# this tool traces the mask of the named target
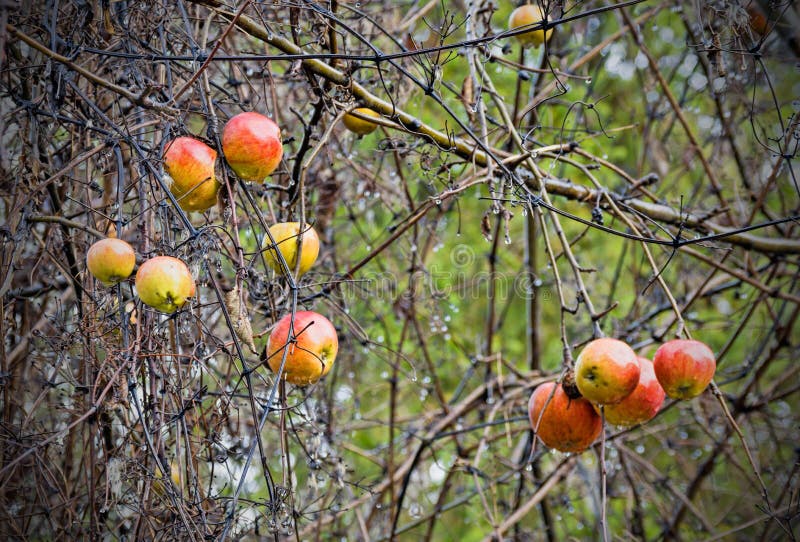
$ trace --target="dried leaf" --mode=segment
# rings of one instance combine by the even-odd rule
[[[233,329],[237,336],[250,350],[254,355],[257,351],[254,342],[251,324],[249,319],[241,290],[236,287],[225,294],[225,301],[226,307],[231,317]]]

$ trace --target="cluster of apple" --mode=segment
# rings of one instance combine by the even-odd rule
[[[165,313],[172,313],[179,309],[190,298],[194,296],[196,288],[194,280],[186,264],[178,258],[168,256],[156,256],[145,261],[137,271],[135,281],[136,289],[140,298],[145,304]],[[110,287],[128,278],[135,268],[136,258],[133,247],[123,240],[116,238],[106,238],[94,243],[87,252],[87,267],[91,274],[103,284]]]
[[[538,386],[533,392],[528,405],[530,423],[535,433],[545,445],[563,452],[581,452],[590,446],[602,432],[601,407],[606,420],[611,424],[628,427],[647,422],[658,413],[666,395],[675,399],[690,399],[702,393],[713,378],[716,368],[716,360],[710,348],[700,341],[680,339],[668,341],[659,347],[652,362],[646,358],[637,356],[630,346],[618,339],[602,338],[591,342],[582,350],[575,364],[574,373],[569,373],[561,383],[549,382]]]
[[[276,373],[283,363],[283,378],[294,384],[304,386],[314,383],[330,371],[338,350],[338,339],[335,328],[327,318],[312,311],[301,311],[281,317],[268,339],[267,363]],[[222,143],[225,159],[235,173],[243,180],[261,182],[276,169],[282,158],[283,152],[280,129],[274,121],[258,113],[246,112],[232,117],[223,128]],[[189,211],[204,211],[216,203],[220,184],[215,175],[217,151],[194,137],[179,137],[167,143],[164,158],[164,168],[169,177],[169,188],[182,209]],[[161,312],[174,313],[196,294],[195,282],[186,264],[179,259],[169,256],[156,256],[145,261],[138,269],[135,280],[137,294],[143,303]],[[285,222],[272,225],[263,245],[266,263],[280,275],[297,272],[298,277],[307,272],[316,261],[319,251],[319,238],[312,226],[296,222]],[[91,274],[106,286],[112,286],[128,278],[134,270],[137,258],[131,245],[119,238],[107,238],[94,243],[87,253],[87,267]],[[347,114],[344,119],[345,125],[356,134],[365,135],[378,126],[355,115]],[[362,108],[355,111],[362,116],[378,117],[374,111]]]

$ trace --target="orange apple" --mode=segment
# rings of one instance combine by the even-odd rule
[[[290,271],[293,273],[297,264],[298,248],[301,250],[298,276],[305,274],[313,265],[318,257],[320,241],[315,229],[307,224],[301,230],[299,222],[277,223],[270,227],[270,232]],[[265,236],[263,244],[266,260],[270,267],[280,274],[284,273],[276,252],[271,243],[269,236]],[[302,233],[302,245],[298,247],[298,241]]]
[[[129,243],[117,238],[106,238],[94,243],[87,252],[87,267],[90,273],[104,285],[109,286],[116,284],[129,277],[135,267],[135,252]]]
[[[508,25],[510,30],[538,23],[544,19],[544,15],[538,5],[534,4],[525,4],[515,9],[510,16]],[[539,46],[545,41],[550,39],[553,29],[551,28],[546,31],[539,29],[516,35],[515,37],[525,46],[531,45],[535,47]]]
[[[535,434],[546,446],[564,452],[581,452],[590,446],[597,438],[602,430],[602,424],[601,419],[587,400],[582,398],[570,399],[564,391],[561,385],[554,382],[548,382],[537,387],[532,394],[528,404],[529,419]],[[547,402],[555,386],[555,391],[551,400]]]
[[[263,182],[279,165],[283,155],[281,132],[276,123],[269,118],[256,112],[245,112],[234,116],[225,125],[222,136],[222,145],[226,160],[230,166],[239,177],[247,181]]]
[[[656,377],[653,362],[646,358],[639,356],[640,370],[639,382],[633,392],[618,403],[605,406],[605,420],[614,425],[629,427],[649,421],[658,413],[665,398],[665,393]]]
[[[664,343],[656,352],[654,359],[654,368],[657,379],[669,397],[676,399],[689,399],[701,394],[712,380],[716,369],[716,362],[714,354],[708,346],[700,341],[692,340],[676,339]]]
[[[298,386],[306,386],[315,383],[329,372],[335,360],[338,350],[338,337],[335,328],[327,318],[313,311],[297,311],[294,316],[292,339],[290,341],[290,326],[292,322],[292,314],[287,314],[278,321],[270,335],[267,346],[268,365],[276,374],[279,370],[286,350],[286,358],[283,373],[284,380]]]
[[[378,125],[369,121],[360,118],[348,112],[343,118],[344,125],[351,131],[359,135],[366,135],[371,133],[377,129]],[[352,112],[365,116],[376,118],[380,117],[379,113],[369,108],[362,107],[354,109]]]
[[[602,338],[589,342],[580,353],[575,364],[575,378],[578,389],[583,397],[596,404],[612,404],[620,402],[636,388],[640,377],[640,367],[637,355],[627,344],[619,340],[611,338]]]
[[[186,264],[179,259],[169,256],[158,256],[145,261],[138,269],[135,280],[136,289],[140,299],[147,305],[161,312],[172,313],[182,307],[187,300],[195,294],[195,282]]]
[[[164,156],[164,167],[166,172],[172,180],[170,189],[177,200],[181,208],[187,211],[204,211],[215,205],[220,184],[215,176],[216,151],[201,141],[190,137],[179,137],[167,143]]]

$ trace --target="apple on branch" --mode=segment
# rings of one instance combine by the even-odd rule
[[[201,141],[190,137],[178,137],[167,144],[164,156],[164,168],[171,180],[169,187],[182,209],[188,211],[204,211],[214,206],[217,201],[217,196],[220,185],[215,175],[216,151]]]
[[[362,107],[355,109],[350,113],[344,114],[343,121],[345,127],[356,134],[363,136],[371,133],[378,128],[377,124],[361,118],[351,113],[354,113],[363,116],[377,118],[381,117],[379,113],[369,108]]]
[[[258,182],[264,182],[267,176],[273,173],[280,163],[283,155],[281,132],[276,123],[269,118],[256,112],[245,112],[234,116],[225,125],[222,136],[222,146],[226,161],[237,175],[244,180]]]
[[[299,222],[287,222],[275,224],[269,228],[272,238],[286,263],[290,272],[294,272],[297,265],[298,254],[300,250],[300,261],[298,271],[298,276],[305,274],[313,265],[318,257],[320,241],[315,229],[307,224],[301,229]],[[265,236],[263,243],[266,261],[271,268],[281,275],[285,272],[269,236]],[[298,241],[302,236],[302,243],[298,246]]]
[[[618,403],[634,391],[639,381],[640,375],[640,365],[637,355],[625,342],[611,338],[601,338],[592,341],[586,345],[577,358],[575,365],[575,381],[578,389],[583,397],[594,403],[601,405]]]
[[[581,452],[590,446],[597,438],[602,430],[602,421],[590,403],[584,398],[571,399],[563,389],[561,385],[554,382],[548,382],[537,387],[531,395],[528,406],[529,420],[536,436],[547,446],[563,452]],[[548,401],[552,393],[552,399]]]
[[[112,286],[128,278],[131,274],[135,266],[135,252],[129,243],[117,238],[107,238],[93,243],[87,252],[87,267],[90,273],[105,286]]]
[[[646,358],[639,356],[640,370],[639,382],[633,392],[618,403],[604,406],[606,422],[619,426],[629,427],[650,421],[659,411],[665,398],[665,393],[655,374],[653,362]]]
[[[538,5],[532,4],[524,4],[515,9],[510,16],[508,26],[510,30],[512,30],[541,22],[545,18]],[[534,30],[519,34],[515,36],[524,46],[532,46],[537,47],[550,39],[553,29],[551,28],[546,31],[540,29]]]
[[[700,395],[712,380],[716,369],[716,362],[714,354],[706,344],[696,340],[676,339],[664,343],[656,352],[654,359],[654,369],[658,380],[668,396],[675,399],[689,399]]]
[[[269,337],[267,347],[267,362],[271,370],[277,374],[285,357],[285,363],[283,369],[283,377],[286,381],[298,386],[306,386],[315,383],[330,371],[338,351],[338,336],[333,324],[325,317],[313,311],[299,311],[294,314],[293,326],[291,314],[287,314],[278,321]]]
[[[185,304],[187,300],[195,294],[195,282],[186,264],[179,259],[169,256],[158,256],[145,261],[139,268],[136,275],[135,284],[139,298],[147,305],[163,313],[173,313]]]

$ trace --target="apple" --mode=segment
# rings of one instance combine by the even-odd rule
[[[267,362],[273,372],[278,373],[286,350],[286,357],[283,374],[285,380],[297,386],[306,386],[315,383],[329,372],[335,360],[338,350],[338,336],[333,324],[325,317],[313,311],[297,311],[294,316],[292,339],[290,341],[290,327],[292,323],[292,314],[287,314],[278,321],[269,337],[267,347]]]
[[[665,398],[665,393],[655,374],[653,362],[646,358],[639,356],[640,370],[639,382],[633,392],[618,403],[605,406],[605,420],[614,425],[629,427],[649,421],[658,413]]]
[[[145,261],[138,269],[135,280],[136,289],[140,299],[147,305],[163,313],[173,313],[195,294],[195,282],[186,264],[179,259],[169,256],[158,256]]]
[[[510,30],[538,23],[544,19],[544,15],[538,5],[532,4],[525,4],[515,9],[511,14],[508,25]],[[535,47],[539,46],[545,41],[550,39],[553,29],[551,28],[546,31],[539,29],[516,35],[515,37],[525,46],[531,45]]]
[[[307,224],[301,230],[299,222],[277,223],[269,228],[271,234],[290,271],[293,273],[297,264],[298,248],[301,250],[299,263],[298,276],[305,274],[313,265],[318,257],[320,241],[315,229]],[[270,267],[280,274],[284,274],[276,251],[271,242],[269,236],[265,236],[263,243],[266,260]],[[298,240],[302,233],[302,245],[298,247]]]
[[[93,243],[87,252],[87,267],[90,273],[105,286],[112,286],[124,280],[130,276],[135,266],[135,252],[129,243],[117,238],[107,238]]]
[[[706,344],[695,340],[676,339],[664,343],[656,352],[654,358],[654,368],[657,379],[669,397],[676,399],[690,399],[702,393],[713,378],[716,370],[716,362],[714,354]]]
[[[214,206],[217,201],[217,195],[220,185],[215,175],[216,151],[201,141],[190,137],[179,137],[167,143],[164,156],[164,169],[171,179],[170,189],[177,200],[181,208],[187,211],[204,211]]]
[[[344,125],[351,131],[359,135],[366,135],[372,133],[378,126],[377,124],[367,121],[349,113],[347,113],[343,118]],[[380,117],[379,113],[369,108],[362,107],[354,109],[352,112],[365,116],[376,118]]]
[[[537,387],[532,394],[528,404],[529,419],[535,434],[547,446],[563,452],[581,452],[590,446],[597,438],[602,430],[602,423],[601,419],[587,399],[570,399],[564,391],[561,385],[554,382],[548,382]],[[553,392],[553,398],[547,402]]]
[[[625,342],[611,338],[601,338],[592,341],[586,345],[577,358],[575,365],[575,378],[578,389],[583,397],[596,404],[612,404],[620,402],[634,390],[639,382],[640,368],[638,358],[634,351]]]
[[[246,112],[235,115],[227,122],[223,130],[222,139],[222,145],[225,158],[229,165],[240,178],[248,181],[263,182],[279,165],[283,155],[281,132],[276,123],[269,118],[256,112]]]

